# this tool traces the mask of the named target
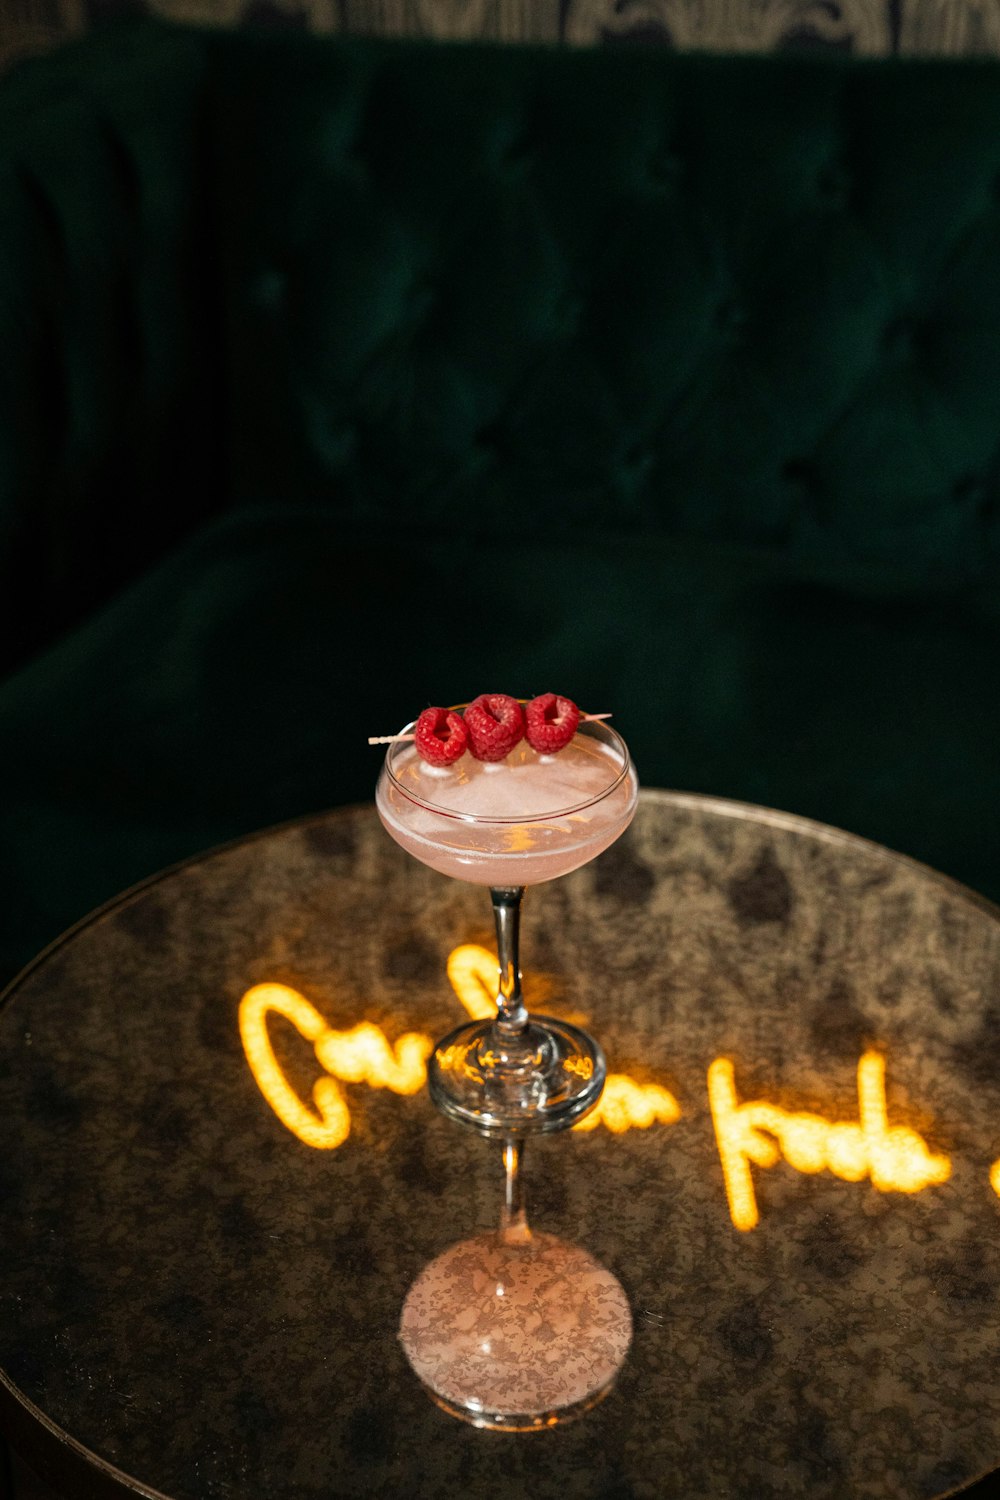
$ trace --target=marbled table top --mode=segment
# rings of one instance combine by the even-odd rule
[[[527,893],[522,943],[528,1003],[587,1024],[603,1042],[618,1091],[654,1122],[616,1133],[606,1122],[529,1145],[526,1169],[534,1225],[582,1243],[623,1281],[635,1314],[635,1345],[614,1393],[580,1421],[536,1435],[478,1433],[438,1411],[415,1381],[395,1339],[401,1303],[418,1270],[449,1242],[496,1223],[502,1189],[498,1149],[436,1116],[426,1096],[353,1081],[343,1036],[364,1020],[393,1047],[406,1032],[436,1038],[464,1015],[446,965],[461,944],[493,945],[487,892],[430,873],[393,845],[369,808],[340,810],[241,842],[162,876],[105,909],[54,946],[8,992],[0,1016],[0,1364],[6,1391],[91,1455],[95,1483],[127,1475],[133,1492],[182,1500],[312,1500],[380,1496],[476,1500],[625,1500],[629,1497],[928,1497],[943,1494],[1000,1463],[1000,1202],[990,1176],[1000,1152],[1000,912],[952,883],[882,849],[810,823],[722,801],[646,792],[630,834],[587,869]],[[270,1015],[276,1073],[259,1085],[240,1040],[239,1005],[249,987],[274,982],[302,996],[298,1024]],[[320,1144],[306,1144],[276,1113],[267,1095],[313,1121]],[[911,1172],[910,1191],[893,1190],[895,1171]]]

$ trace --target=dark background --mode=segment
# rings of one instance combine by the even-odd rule
[[[0,66],[78,35],[115,16],[148,11],[176,20],[237,25],[244,20],[320,32],[397,36],[546,42],[588,46],[629,44],[715,51],[838,51],[868,56],[935,54],[946,56],[1000,55],[1000,3],[988,0],[890,0],[889,4],[860,0],[837,6],[760,0],[733,7],[718,0],[653,0],[645,4],[629,4],[627,0],[515,0],[475,3],[409,0],[320,1],[312,5],[281,4],[279,0],[233,0],[229,3],[192,0],[146,5],[129,0],[0,0]],[[49,1494],[14,1458],[0,1457],[0,1496],[24,1500]],[[994,1481],[985,1481],[972,1492],[982,1497],[1000,1492]],[[372,722],[373,730],[393,726]]]

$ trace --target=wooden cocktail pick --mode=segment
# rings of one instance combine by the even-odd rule
[[[414,740],[414,734],[397,734],[393,735],[368,737],[367,743],[373,746]],[[595,714],[582,714],[580,718],[581,723],[606,720],[612,717],[612,712]]]

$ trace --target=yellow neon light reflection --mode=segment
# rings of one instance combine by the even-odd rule
[[[764,1168],[774,1166],[782,1155],[797,1172],[812,1173],[826,1170],[846,1181],[859,1181],[867,1176],[879,1191],[915,1192],[947,1180],[952,1169],[948,1158],[931,1152],[921,1136],[908,1127],[889,1127],[885,1091],[885,1064],[883,1056],[868,1050],[859,1061],[857,1075],[859,1122],[831,1122],[816,1114],[788,1112],[764,1100],[738,1103],[733,1064],[727,1057],[714,1060],[708,1071],[709,1098],[732,1221],[739,1230],[750,1230],[760,1221],[751,1171],[751,1163]]]
[[[239,1010],[240,1033],[248,1063],[259,1088],[283,1124],[306,1144],[319,1149],[335,1149],[349,1137],[351,1113],[337,1080],[354,1083],[362,1082],[406,1095],[419,1091],[426,1079],[425,1061],[434,1044],[420,1033],[405,1033],[393,1048],[379,1028],[366,1021],[346,1032],[335,1032],[305,997],[290,987],[275,983],[255,985],[242,998]],[[313,1087],[314,1114],[291,1087],[273,1051],[268,1032],[268,1016],[273,1013],[284,1015],[313,1046],[318,1060],[326,1072]]]
[[[239,1011],[240,1034],[249,1066],[261,1092],[283,1124],[304,1143],[318,1149],[336,1149],[350,1133],[350,1110],[339,1083],[363,1083],[405,1095],[418,1092],[426,1081],[426,1061],[435,1043],[422,1033],[407,1032],[392,1046],[379,1027],[365,1021],[347,1031],[335,1032],[302,993],[278,982],[255,985],[243,996]],[[632,1129],[674,1123],[682,1114],[678,1102],[668,1090],[656,1084],[639,1084],[626,1075],[609,1074],[599,1105],[573,1129],[587,1132],[602,1124],[616,1134]],[[485,1019],[494,1015],[498,975],[497,957],[478,944],[463,944],[451,951],[446,971],[458,999],[472,1019]],[[267,1025],[271,1013],[283,1015],[313,1047],[324,1072],[312,1089],[312,1108],[292,1089],[271,1046]]]
[[[447,973],[454,992],[472,1020],[488,1019],[495,1014],[498,985],[498,961],[495,954],[478,944],[462,944],[452,950],[447,961]]]
[[[572,1128],[578,1131],[590,1131],[602,1124],[613,1133],[620,1134],[633,1128],[645,1129],[654,1124],[674,1124],[681,1116],[680,1106],[672,1093],[659,1085],[637,1083],[627,1075],[609,1073],[598,1106]]]

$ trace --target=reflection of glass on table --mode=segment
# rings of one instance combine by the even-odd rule
[[[453,1245],[427,1266],[410,1289],[399,1332],[410,1364],[444,1408],[479,1426],[514,1429],[547,1426],[587,1409],[610,1388],[631,1342],[631,1318],[625,1293],[614,1276],[580,1248],[528,1228],[521,1171],[526,1136],[565,1129],[586,1114],[599,1100],[606,1074],[604,1055],[592,1037],[569,1023],[529,1014],[523,1001],[518,947],[520,910],[524,886],[566,875],[608,848],[630,824],[637,803],[637,780],[623,739],[605,723],[582,723],[573,741],[555,756],[539,755],[523,740],[504,761],[487,765],[466,754],[456,765],[440,769],[424,764],[414,746],[403,739],[390,745],[377,789],[376,805],[386,829],[406,850],[441,873],[490,887],[497,936],[499,984],[495,1017],[462,1025],[437,1044],[429,1066],[430,1093],[442,1113],[504,1143],[505,1197],[500,1228]]]

